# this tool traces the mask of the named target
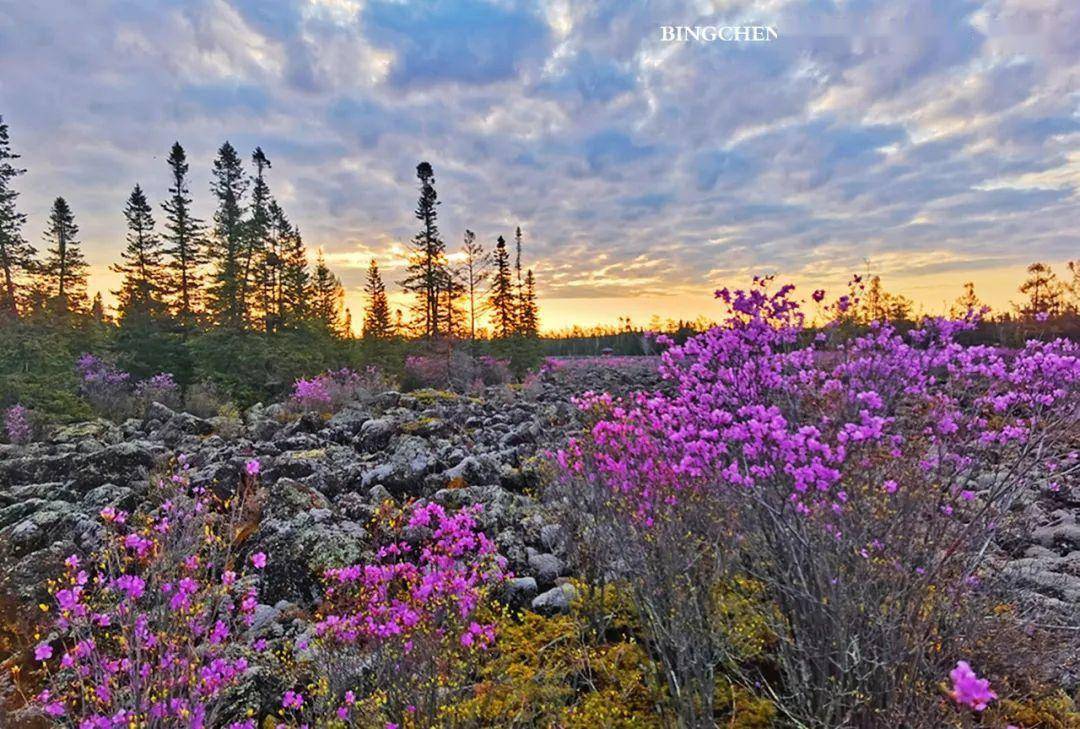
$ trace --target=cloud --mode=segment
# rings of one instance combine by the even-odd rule
[[[541,297],[632,297],[708,290],[761,270],[836,281],[870,263],[897,277],[981,271],[1075,255],[1080,218],[1079,108],[1080,6],[1068,0],[990,0],[822,3],[737,1],[697,6],[672,0],[630,4],[613,0],[311,0],[271,3],[235,0],[68,3],[48,1],[0,5],[0,108],[29,173],[19,181],[29,238],[39,240],[51,199],[63,193],[76,211],[91,262],[100,270],[117,255],[123,231],[122,202],[137,180],[158,203],[167,191],[165,156],[177,138],[189,152],[197,214],[212,217],[208,185],[213,153],[228,138],[246,157],[260,144],[273,161],[269,184],[312,247],[323,247],[353,291],[371,254],[388,265],[415,230],[416,165],[421,158],[435,165],[442,233],[453,249],[467,226],[486,244],[523,226],[528,264],[538,268]],[[663,44],[658,27],[673,24],[773,24],[780,38],[764,44]]]

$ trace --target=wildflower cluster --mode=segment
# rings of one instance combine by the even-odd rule
[[[453,685],[451,674],[462,656],[487,648],[495,638],[494,625],[476,620],[475,613],[490,588],[504,577],[505,560],[498,555],[494,543],[478,528],[478,507],[449,513],[440,505],[432,503],[414,506],[403,512],[385,506],[374,522],[384,537],[370,562],[327,570],[325,595],[315,626],[316,643],[308,647],[324,678],[301,691],[294,687],[282,696],[282,714],[299,725],[308,717],[335,716],[352,726],[371,726],[408,717],[434,716],[441,699],[432,692],[437,685],[445,689]],[[359,664],[371,668],[364,677],[349,669]]]
[[[24,444],[29,442],[33,435],[33,427],[30,421],[29,410],[20,404],[16,404],[6,410],[4,416],[4,429],[8,442],[14,444]]]
[[[85,561],[75,554],[67,558],[65,574],[52,586],[54,605],[43,605],[53,620],[33,654],[47,672],[46,687],[35,699],[42,711],[60,723],[87,729],[125,726],[223,726],[223,693],[243,679],[253,655],[242,639],[256,609],[259,561],[248,575],[235,557],[232,544],[240,502],[220,503],[202,489],[189,486],[187,461],[181,456],[176,472],[158,482],[163,501],[151,514],[136,516],[110,506],[99,513],[106,534],[100,551]]]
[[[308,378],[300,378],[295,381],[289,404],[296,410],[329,413],[339,409],[348,402],[361,399],[369,394],[391,389],[391,384],[378,367],[369,366],[359,373],[348,368],[330,371]]]
[[[160,373],[142,381],[133,381],[130,374],[116,368],[93,354],[85,353],[77,361],[76,366],[80,380],[80,393],[98,413],[114,419],[138,415],[153,401],[175,406],[179,403],[179,387],[170,373]]]
[[[958,605],[981,588],[986,545],[1002,524],[1016,495],[1026,489],[1075,483],[1080,466],[1070,435],[1080,427],[1080,346],[1069,341],[1029,342],[1017,351],[957,344],[956,334],[975,325],[977,314],[958,321],[930,320],[905,335],[881,321],[849,340],[833,328],[811,331],[790,286],[771,293],[764,278],[748,291],[717,292],[732,313],[724,324],[665,351],[659,367],[673,394],[641,393],[625,400],[587,393],[578,404],[596,417],[589,433],[556,455],[567,483],[578,485],[578,502],[597,509],[612,537],[606,566],[635,565],[631,579],[653,579],[650,605],[658,635],[690,629],[665,623],[684,606],[656,609],[677,580],[707,564],[712,571],[695,577],[707,583],[747,573],[770,590],[779,608],[781,633],[799,637],[780,644],[781,667],[793,710],[825,722],[851,720],[849,696],[870,695],[867,711],[891,710],[906,690],[923,690],[936,681],[930,655],[964,634]],[[721,661],[726,649],[719,644],[701,654],[702,669],[684,664],[671,668],[708,695],[708,665]],[[680,617],[707,626],[709,615]],[[859,656],[845,648],[858,635]],[[671,551],[686,555],[687,565],[676,564]],[[687,655],[696,645],[668,647]],[[951,624],[957,634],[940,635]]]

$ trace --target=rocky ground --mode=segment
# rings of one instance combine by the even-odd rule
[[[547,464],[544,454],[581,427],[572,396],[586,390],[619,392],[657,386],[656,378],[641,369],[600,368],[546,373],[522,388],[492,388],[479,398],[434,391],[384,392],[350,405],[332,416],[290,414],[283,405],[254,406],[239,419],[202,419],[155,403],[144,419],[117,424],[99,420],[56,428],[44,441],[22,446],[0,445],[0,663],[25,644],[34,606],[47,599],[45,578],[60,571],[63,558],[74,552],[90,553],[101,538],[98,514],[105,505],[132,510],[145,499],[151,475],[182,452],[190,460],[193,483],[221,488],[238,483],[243,464],[253,456],[260,460],[267,498],[252,546],[273,555],[259,610],[259,625],[274,626],[294,606],[309,606],[317,596],[322,568],[360,560],[367,546],[365,527],[378,504],[387,499],[429,498],[448,505],[484,504],[484,525],[495,538],[515,577],[506,596],[515,604],[547,613],[565,607],[569,596],[561,526],[548,520],[537,498]],[[1080,502],[1065,493],[1051,494],[1028,506],[1038,527],[1004,549],[1006,568],[1042,603],[1067,608],[1080,602],[1080,524],[1075,520]]]
[[[267,501],[251,547],[274,555],[263,590],[260,621],[269,623],[292,606],[310,605],[317,596],[322,568],[358,561],[367,545],[365,528],[378,504],[389,497],[400,500],[422,496],[454,507],[482,502],[484,523],[517,577],[508,586],[510,601],[542,611],[558,610],[568,599],[562,584],[567,574],[559,525],[547,521],[536,497],[546,466],[545,453],[581,427],[571,397],[586,390],[624,391],[656,386],[655,376],[613,368],[546,373],[523,387],[491,388],[481,397],[466,397],[438,391],[383,392],[349,405],[332,416],[290,413],[283,405],[253,406],[239,419],[201,418],[153,403],[144,419],[115,424],[101,419],[57,428],[43,441],[23,446],[0,445],[0,622],[5,626],[0,641],[0,662],[21,644],[33,618],[31,607],[47,600],[46,577],[61,572],[62,559],[72,553],[90,554],[101,538],[98,513],[108,505],[131,511],[145,500],[152,476],[181,453],[192,463],[192,484],[228,488],[237,483],[246,460],[258,458]]]

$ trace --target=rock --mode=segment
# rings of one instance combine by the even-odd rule
[[[488,455],[468,455],[453,467],[444,471],[443,475],[447,481],[461,479],[466,485],[498,484],[499,472],[498,464]]]
[[[549,615],[569,611],[571,604],[577,597],[577,590],[569,582],[555,587],[539,595],[532,600],[531,606],[533,610],[541,614]]]
[[[559,524],[545,524],[540,530],[540,539],[545,548],[551,552],[558,555],[565,555],[566,539],[566,534],[564,529]]]
[[[392,436],[397,431],[397,425],[392,419],[384,418],[369,420],[362,424],[359,434],[359,445],[362,450],[369,453],[378,451],[387,447]]]
[[[120,431],[114,424],[107,420],[99,418],[94,420],[62,426],[56,429],[50,438],[51,442],[56,444],[80,442],[89,439],[94,439],[106,443],[114,444],[120,441]]]
[[[563,562],[553,554],[547,553],[540,554],[534,553],[529,555],[528,560],[529,568],[536,576],[537,582],[541,585],[552,585],[562,573],[564,568]]]
[[[505,592],[505,598],[508,604],[512,607],[521,607],[528,604],[537,595],[538,589],[536,581],[533,577],[520,577],[511,579],[506,583]]]

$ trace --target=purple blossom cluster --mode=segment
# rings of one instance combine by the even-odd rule
[[[144,726],[221,727],[223,695],[246,675],[253,654],[240,638],[251,623],[257,603],[259,561],[251,574],[238,573],[232,553],[232,526],[241,503],[222,504],[203,489],[189,486],[187,460],[181,455],[176,472],[158,482],[164,501],[150,514],[135,516],[111,506],[99,513],[106,533],[103,548],[85,561],[75,554],[67,557],[64,574],[53,583],[52,621],[46,638],[35,647],[34,656],[47,674],[46,686],[35,699],[44,714],[81,729]]]
[[[369,394],[391,389],[391,384],[379,368],[372,365],[359,372],[346,368],[328,371],[310,378],[300,378],[295,381],[289,402],[294,409],[305,412],[334,412],[349,402],[361,399]]]
[[[29,410],[20,404],[15,404],[6,410],[4,414],[4,429],[8,442],[14,444],[24,444],[29,442],[33,435],[33,427],[30,421]]]
[[[160,402],[173,407],[179,405],[180,393],[178,385],[170,373],[161,373],[140,381],[133,381],[130,374],[119,369],[90,353],[84,353],[77,361],[76,366],[80,381],[79,389],[82,395],[98,413],[117,420],[139,414],[152,402]]]
[[[622,569],[644,601],[642,613],[653,616],[653,638],[680,657],[667,666],[678,685],[708,686],[709,665],[730,651],[707,625],[712,618],[693,612],[694,605],[665,603],[669,595],[692,584],[751,579],[777,604],[777,629],[797,637],[776,646],[791,712],[830,725],[859,714],[901,717],[938,678],[942,656],[967,654],[967,607],[978,620],[981,590],[995,578],[983,556],[1019,493],[1036,488],[1062,489],[1077,484],[1080,466],[1073,435],[1080,430],[1080,345],[1066,340],[1032,341],[1015,350],[959,344],[957,334],[976,326],[977,312],[959,320],[929,319],[907,334],[881,321],[855,331],[835,324],[812,330],[790,286],[771,292],[767,278],[747,290],[717,292],[731,313],[726,322],[677,346],[668,340],[658,369],[668,388],[622,399],[587,392],[578,402],[593,423],[586,434],[557,453],[565,497],[594,513],[589,528],[604,570]],[[707,687],[685,706],[688,718],[712,699]],[[859,640],[859,655],[846,651],[851,640]]]

